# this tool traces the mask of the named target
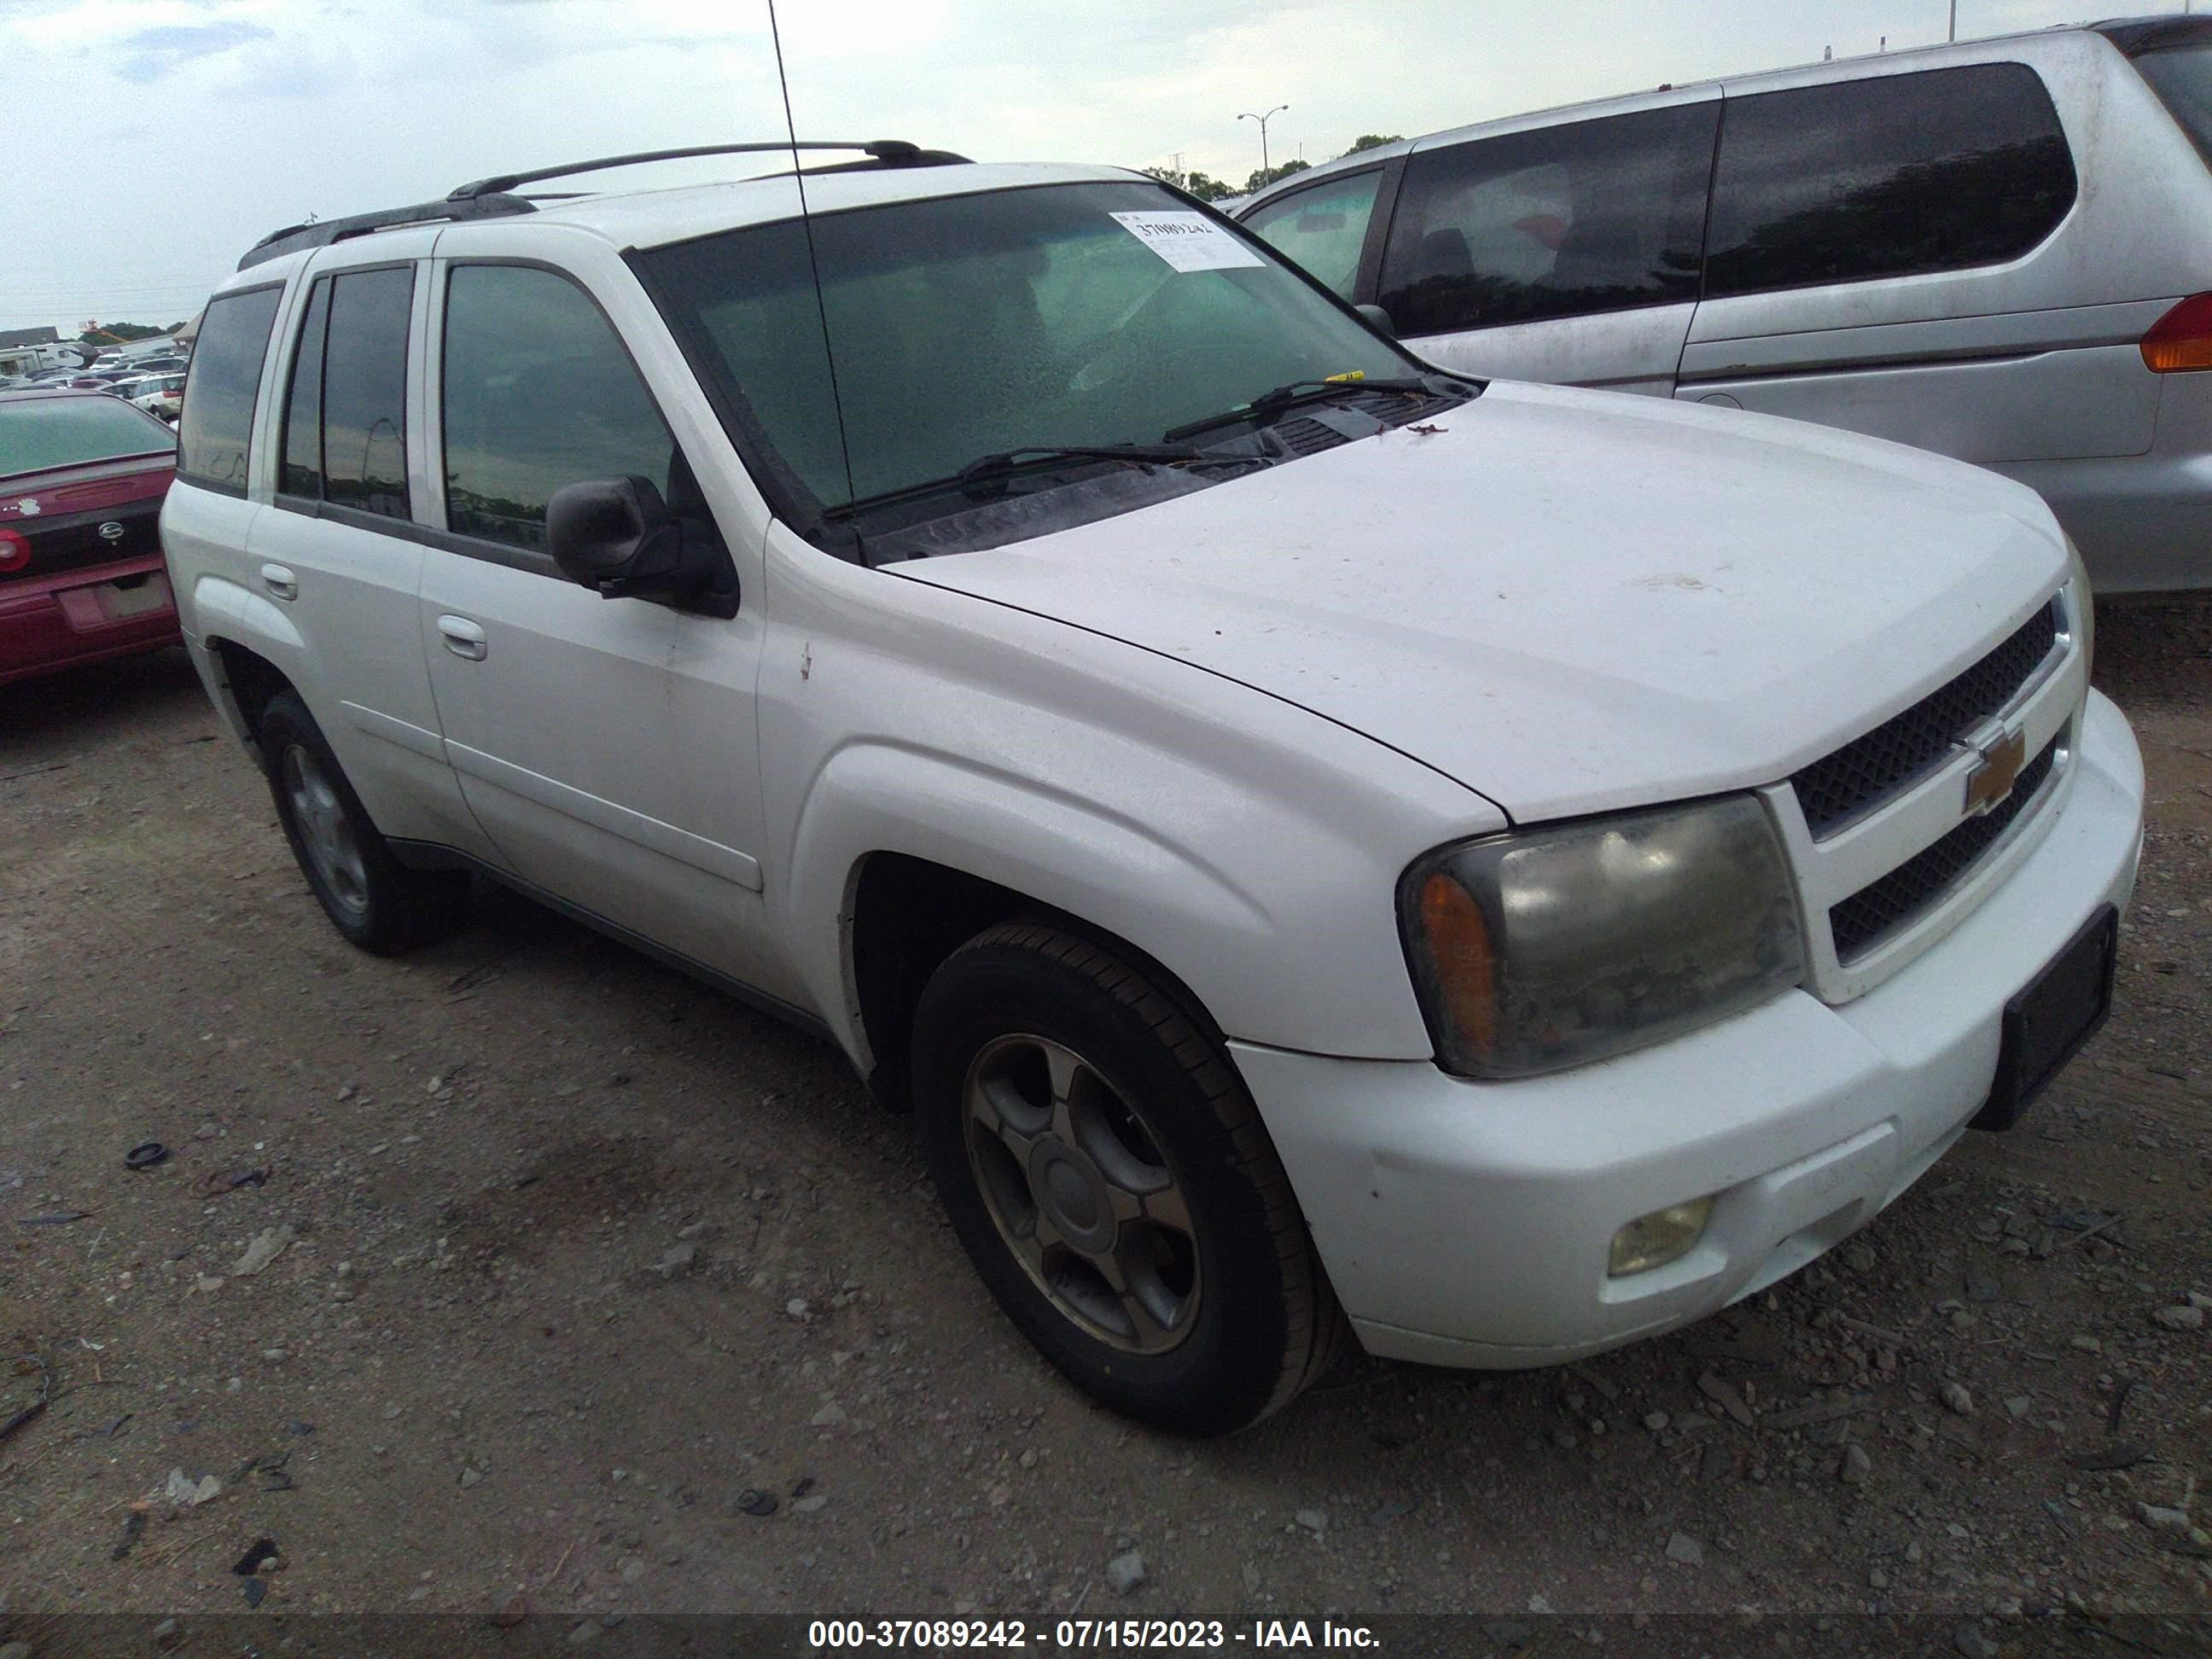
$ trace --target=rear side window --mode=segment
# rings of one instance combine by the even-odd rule
[[[1383,262],[1381,301],[1401,334],[1413,336],[1637,307],[1698,297],[1698,255],[1719,103],[1711,101],[1524,131],[1414,154],[1407,164]]]
[[[282,289],[279,284],[224,295],[210,301],[203,316],[180,421],[179,475],[190,482],[242,494],[247,484],[250,441],[261,373]]]
[[[322,495],[322,441],[321,421],[323,369],[331,282],[326,277],[314,283],[294,359],[289,394],[278,487],[281,493],[314,500]]]
[[[1345,298],[1351,298],[1382,175],[1377,169],[1307,188],[1258,209],[1243,223],[1312,276]]]
[[[2134,58],[2134,64],[2209,161],[2212,161],[2212,40],[2199,44],[2149,51]]]
[[[448,528],[455,532],[541,552],[546,548],[545,511],[552,494],[564,484],[589,478],[635,475],[649,478],[667,499],[672,492],[673,440],[638,372],[607,319],[586,293],[548,270],[520,266],[465,265],[453,268],[448,279],[443,356],[443,432]]]
[[[288,398],[280,485],[283,492],[382,517],[407,519],[410,511],[406,471],[404,399],[414,268],[410,265],[343,272],[318,279],[311,295]]]
[[[2045,239],[2069,211],[2077,191],[2072,157],[2051,99],[2039,77],[2024,64],[1988,64],[1727,98],[1708,241],[1705,292],[1711,296],[1954,270],[2016,258]]]

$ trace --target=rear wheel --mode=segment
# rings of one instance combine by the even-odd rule
[[[258,738],[280,822],[310,888],[336,928],[353,944],[381,955],[401,952],[453,932],[466,920],[470,888],[465,872],[413,871],[398,863],[358,799],[319,729],[296,693],[288,690],[271,697],[260,719]]]
[[[1048,1359],[1087,1391],[1126,1414],[1168,1429],[1205,1435],[1236,1431],[1279,1408],[1326,1369],[1343,1346],[1344,1327],[1280,1165],[1248,1093],[1218,1048],[1166,995],[1105,948],[1042,921],[1016,921],[985,931],[945,960],[927,987],[915,1018],[915,1083],[923,1150],[957,1233],[1002,1309]]]

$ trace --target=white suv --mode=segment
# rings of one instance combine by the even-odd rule
[[[1957,463],[1826,428],[1565,389],[1455,380],[1413,358],[1253,236],[1151,180],[1106,168],[979,165],[884,143],[859,161],[725,185],[533,203],[496,179],[427,206],[280,232],[207,307],[162,530],[193,658],[232,731],[259,757],[308,883],[342,933],[393,951],[459,925],[473,871],[514,885],[828,1036],[890,1107],[910,1109],[956,1231],[1004,1310],[1063,1371],[1121,1411],[1193,1432],[1242,1426],[1295,1396],[1353,1334],[1370,1352],[1465,1366],[1543,1365],[1681,1324],[1778,1279],[1871,1219],[1967,1129],[2004,1127],[2103,1018],[2140,842],[2141,765],[2124,720],[2088,686],[2092,608],[2078,559],[2030,490]]]

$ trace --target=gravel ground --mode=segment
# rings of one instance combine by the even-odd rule
[[[933,1615],[1712,1613],[1940,1614],[1963,1652],[2139,1612],[2203,1613],[2212,1602],[2212,1539],[2197,1527],[2212,1420],[2208,1380],[2208,836],[2212,823],[2212,606],[2106,607],[2098,677],[2137,723],[2152,776],[2151,828],[2112,1022],[2014,1134],[1971,1140],[1844,1249],[1722,1317],[1571,1370],[1485,1376],[1353,1359],[1288,1413],[1231,1441],[1191,1444],[1129,1428],[1062,1385],[995,1313],[941,1221],[903,1121],[878,1115],[833,1052],[520,900],[489,892],[464,935],[397,962],[353,952],[328,928],[296,874],[258,779],[217,726],[177,652],[0,692],[0,1344],[36,1359],[0,1368],[0,1424],[48,1393],[44,1410],[0,1440],[0,1638],[51,1644],[58,1613],[534,1612],[571,1621],[645,1610]],[[250,1581],[232,1568],[264,1536],[282,1553]],[[150,1139],[173,1149],[158,1168],[127,1170],[125,1152]]]

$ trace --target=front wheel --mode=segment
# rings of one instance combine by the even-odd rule
[[[958,1237],[1003,1310],[1053,1364],[1096,1398],[1133,1418],[1184,1433],[1218,1434],[1244,1427],[1282,1407],[1326,1370],[1343,1346],[1345,1328],[1281,1166],[1249,1097],[1218,1048],[1160,991],[1103,947],[1041,921],[1010,922],[980,933],[939,967],[915,1014],[914,1080],[924,1154]]]
[[[337,930],[354,945],[379,954],[393,954],[428,942],[457,929],[466,919],[470,890],[465,872],[414,871],[399,864],[363,808],[320,730],[297,694],[288,690],[271,697],[261,718],[258,736],[279,820],[311,890]]]

